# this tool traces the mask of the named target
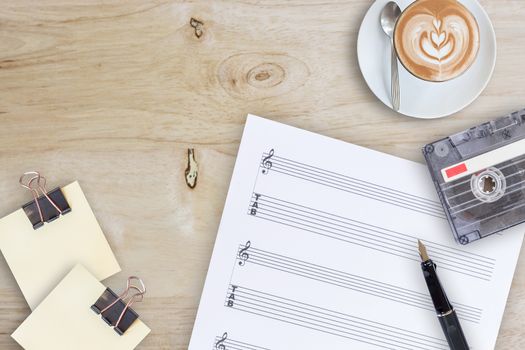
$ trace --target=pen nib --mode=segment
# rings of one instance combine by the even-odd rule
[[[429,256],[428,256],[426,248],[422,242],[418,238],[418,244],[419,254],[421,258],[422,261],[426,261],[429,260]]]

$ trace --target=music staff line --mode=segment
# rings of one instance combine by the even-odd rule
[[[308,171],[308,173],[323,174],[335,179],[335,178],[340,179],[350,184],[359,186],[368,187],[382,192],[379,193],[387,192],[413,202],[425,203],[425,205],[431,208],[438,209],[442,208],[440,202],[415,195],[414,195],[401,191],[352,177],[303,163],[289,159],[284,157],[276,156],[270,150],[271,156],[274,160],[269,168],[271,168],[276,165],[275,160],[278,160],[277,165],[280,163],[294,167],[303,171]],[[269,158],[264,156],[269,153],[264,153],[263,156],[263,160]],[[264,160],[262,165],[264,166]]]
[[[418,255],[414,251],[414,246],[417,238],[404,234],[325,212],[265,195],[255,194],[248,210],[248,214],[263,219],[342,241],[412,260],[420,261]],[[429,243],[429,249],[441,268],[484,280],[490,280],[495,264],[472,254],[463,251],[459,254],[455,252],[451,253],[445,249],[439,248],[434,251],[433,244]]]
[[[392,193],[394,195],[398,195],[408,200],[426,202],[431,207],[438,210],[443,213],[442,207],[439,201],[432,200],[393,189],[366,181],[358,179],[345,175],[296,161],[284,157],[276,156],[274,153],[274,148],[268,152],[264,152],[262,156],[263,160],[260,165],[267,170],[272,169],[276,163],[279,168],[279,161],[285,164],[290,164],[300,169],[313,169],[314,173],[322,173],[334,178],[338,178],[349,181],[352,183],[361,183],[374,189],[379,191]],[[480,257],[494,262],[494,259],[478,255]],[[502,170],[515,164],[511,164],[499,168]],[[521,163],[519,162],[525,161],[525,157],[521,160],[515,163]],[[471,181],[469,179],[463,182],[466,183]],[[519,172],[509,175],[512,176],[519,173]],[[273,162],[268,160],[273,158]],[[277,164],[274,160],[278,160]],[[448,248],[448,247],[441,245],[443,247]],[[450,187],[455,187],[455,185]]]
[[[335,311],[244,287],[232,285],[227,293],[225,306],[237,310],[279,321],[328,334],[342,337],[388,349],[419,350],[448,350],[446,340],[426,335]],[[234,294],[234,301],[230,304],[231,299]]]
[[[257,211],[257,217],[306,231],[354,244],[400,257],[416,261],[420,260],[417,254],[413,252],[413,244],[408,243],[403,245],[397,244],[400,242],[394,242],[387,237],[377,235],[364,228],[358,229],[341,225],[325,225],[323,220],[317,218],[295,213],[287,214],[288,211],[268,205]],[[449,258],[444,254],[440,254],[441,258],[434,259],[441,267],[458,273],[485,280],[490,280],[492,273],[493,267],[487,267],[480,265],[477,267],[469,263],[456,261],[464,259],[457,257]],[[412,242],[416,242],[415,237]],[[279,209],[278,211],[271,209]]]
[[[309,165],[273,155],[272,161],[271,170],[279,173],[333,188],[339,190],[400,207],[426,214],[443,219],[446,219],[442,206],[439,202],[430,200],[393,189],[368,182]]]
[[[221,336],[217,336],[215,339],[214,344],[212,348],[214,350],[270,350],[270,349],[253,345],[248,343],[232,339],[229,339],[227,331]]]
[[[323,169],[308,165],[304,165],[318,170],[326,172],[332,175],[337,175],[348,178],[363,182],[370,185],[370,186],[374,186],[382,190],[387,190],[392,191],[395,193],[400,193],[420,199],[436,205],[437,207],[442,208],[440,203],[429,199],[413,195],[396,190],[390,189],[386,187],[375,184],[362,180],[355,179],[347,176],[331,172]],[[468,253],[461,250],[452,248],[441,244],[435,243],[431,244],[439,246],[442,248],[454,251],[454,254],[461,254],[465,253],[471,255],[479,257],[480,259],[491,263],[495,262],[495,259],[477,254],[473,253]],[[300,164],[304,164],[302,163],[293,161],[282,157],[274,156],[273,149],[269,152],[271,153],[271,158],[276,158],[281,159]],[[268,162],[270,163],[269,168],[270,170],[273,166],[273,162]],[[404,234],[397,232],[393,232],[402,235]],[[406,237],[413,238],[413,237],[405,235]],[[266,159],[263,155],[263,160]],[[254,193],[255,191],[255,185],[254,187]],[[269,153],[264,153],[265,154]]]
[[[300,260],[255,248],[251,246],[248,258],[243,261],[253,264],[321,282],[381,298],[426,310],[435,313],[432,303],[431,298],[426,294],[356,275]],[[460,318],[475,323],[479,323],[481,319],[482,311],[481,309],[453,301]],[[238,259],[240,259],[240,252],[244,249],[245,245],[240,245],[238,252]]]
[[[322,219],[327,219],[333,222],[345,224],[361,229],[372,231],[372,235],[376,234],[383,234],[383,231],[389,235],[389,241],[401,244],[412,244],[417,238],[409,235],[375,226],[347,218],[318,210],[265,195],[259,197],[262,198],[258,203],[265,202],[267,207],[280,210],[284,212],[295,213],[295,207],[301,207],[303,211],[313,215],[317,218],[321,218],[320,222],[328,222]],[[427,241],[429,251],[443,256],[461,261],[472,267],[482,266],[493,271],[494,265],[494,259],[476,259],[480,257],[484,257],[441,245],[438,252],[433,250],[435,243]],[[252,206],[256,199],[255,193],[252,197]],[[475,258],[474,263],[469,260]],[[271,205],[279,205],[279,208]]]

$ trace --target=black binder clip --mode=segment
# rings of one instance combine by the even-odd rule
[[[33,200],[29,202],[22,207],[35,230],[44,225],[45,221],[48,223],[55,220],[61,215],[69,213],[71,209],[60,188],[58,187],[49,192],[46,190],[46,179],[37,172],[25,172],[18,180],[21,186],[30,190],[33,196]],[[39,197],[39,190],[42,193]]]
[[[140,278],[134,276],[128,277],[127,286],[124,292],[117,296],[109,287],[104,292],[91,308],[96,313],[101,315],[103,320],[116,331],[119,335],[123,335],[127,330],[139,316],[131,307],[133,303],[142,301],[146,290],[144,283]],[[140,283],[140,287],[132,284],[132,280],[136,280]],[[131,290],[137,291],[136,293],[129,295]],[[126,298],[129,301],[125,302]]]

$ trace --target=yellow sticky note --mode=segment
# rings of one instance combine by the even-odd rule
[[[120,271],[120,267],[77,181],[62,188],[63,193],[71,208],[71,212],[62,216],[38,229],[34,230],[23,209],[18,210],[0,220],[0,248],[29,306],[33,310],[74,266],[79,263],[85,266],[98,280],[102,280]]]
[[[86,268],[77,264],[40,304],[33,312],[15,331],[12,336],[25,350],[90,350],[97,349],[128,350],[133,349],[146,337],[150,330],[140,319],[136,320],[123,335],[119,335],[90,308],[98,299],[106,289]]]

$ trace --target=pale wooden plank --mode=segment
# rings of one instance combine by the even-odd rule
[[[520,67],[525,60],[525,25],[522,20],[525,6],[522,0],[481,0],[495,24],[498,40],[498,60],[494,77],[480,99],[459,114],[443,120],[423,121],[396,116],[373,97],[359,73],[355,51],[358,27],[371,0],[254,1],[132,1],[12,0],[1,3],[0,12],[0,191],[3,200],[0,215],[9,213],[29,197],[17,186],[17,176],[25,170],[37,169],[48,175],[50,184],[63,184],[78,178],[125,272],[107,282],[117,289],[126,274],[140,274],[149,285],[148,299],[137,308],[153,330],[139,349],[186,349],[245,119],[248,112],[420,162],[420,147],[427,142],[522,107],[525,90]],[[524,349],[525,309],[525,258],[522,253],[496,349]],[[9,335],[29,312],[4,260],[0,258],[0,349],[19,349]],[[190,190],[184,182],[186,148],[195,147],[200,169],[198,188]],[[199,39],[190,23],[191,17],[203,22]]]

